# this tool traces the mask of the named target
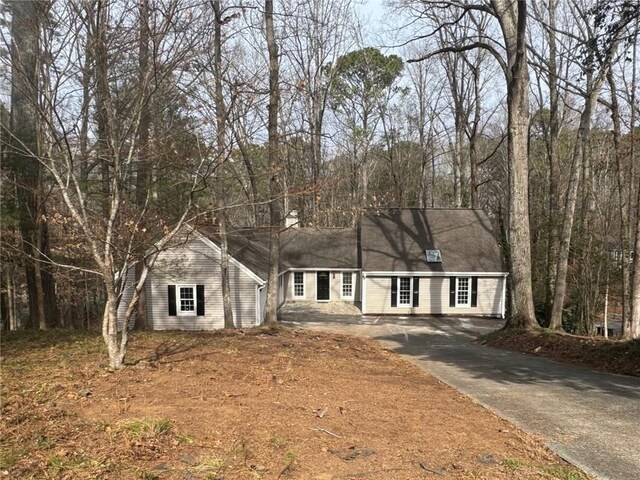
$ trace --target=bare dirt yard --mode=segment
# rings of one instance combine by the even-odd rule
[[[513,350],[545,357],[558,361],[578,364],[590,368],[610,373],[640,377],[640,340],[632,341],[622,341],[614,339],[606,339],[602,337],[587,337],[555,332],[543,331],[518,332],[498,331],[481,338],[481,343],[495,347]]]
[[[65,332],[5,334],[2,344],[2,380],[0,477],[15,479],[294,479],[317,480],[394,479],[581,479],[588,478],[543,447],[541,443],[374,342],[351,337],[296,330],[253,329],[241,331],[209,333],[135,333],[131,339],[130,366],[114,373],[106,369],[104,349],[100,336]]]

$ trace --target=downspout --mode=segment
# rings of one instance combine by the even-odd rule
[[[507,278],[508,274],[504,274],[503,277],[502,293],[501,310],[501,318],[505,320],[506,312],[506,292]]]
[[[261,297],[261,293],[267,284],[263,283],[262,285],[256,285],[256,325],[259,326],[263,324],[264,318],[264,313],[262,310]]]
[[[366,273],[362,271],[361,282],[361,302],[362,314],[365,315],[366,313]]]

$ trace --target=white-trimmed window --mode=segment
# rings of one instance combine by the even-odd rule
[[[471,303],[471,277],[457,277],[456,280],[456,292],[455,290],[456,307],[470,307]]]
[[[177,315],[196,315],[196,306],[197,298],[195,285],[178,285],[176,289],[176,297]]]
[[[353,274],[352,272],[342,272],[342,298],[346,298],[351,299],[354,297]]]
[[[398,277],[398,294],[397,302],[398,306],[411,306],[412,294],[412,277]]]
[[[170,316],[205,316],[205,285],[201,284],[197,285],[181,285],[169,284],[167,287],[167,314]]]
[[[305,272],[294,272],[293,291],[293,298],[303,298],[305,295]]]

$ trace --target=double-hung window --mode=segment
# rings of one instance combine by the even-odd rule
[[[196,315],[196,289],[195,285],[179,285],[177,290],[177,315]]]
[[[294,272],[293,290],[293,294],[294,298],[303,298],[305,295],[304,272]]]
[[[455,303],[455,307],[469,307],[471,304],[471,281],[470,277],[456,277]]]
[[[342,298],[353,298],[354,294],[353,289],[353,272],[342,272]]]
[[[420,297],[419,287],[420,283],[420,277],[415,276],[413,277],[391,277],[391,307],[410,307],[414,308],[419,307]]]
[[[398,306],[411,306],[412,292],[412,277],[398,277]]]
[[[205,316],[205,285],[181,285],[169,284],[167,301],[168,305],[168,316]]]

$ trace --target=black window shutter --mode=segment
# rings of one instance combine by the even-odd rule
[[[196,285],[196,297],[197,303],[196,301],[197,312],[196,312],[198,316],[204,316],[205,314],[205,302],[204,289],[204,285]]]
[[[397,277],[391,277],[391,307],[396,307],[397,305]]]
[[[168,315],[171,316],[176,316],[177,314],[176,303],[176,286],[174,285],[168,285]]]
[[[413,307],[418,307],[419,305],[419,277],[414,277],[413,280]]]
[[[449,300],[449,306],[451,307],[455,307],[456,301],[456,277],[450,277]]]
[[[478,287],[478,277],[472,277],[471,301],[471,307],[477,307]]]

